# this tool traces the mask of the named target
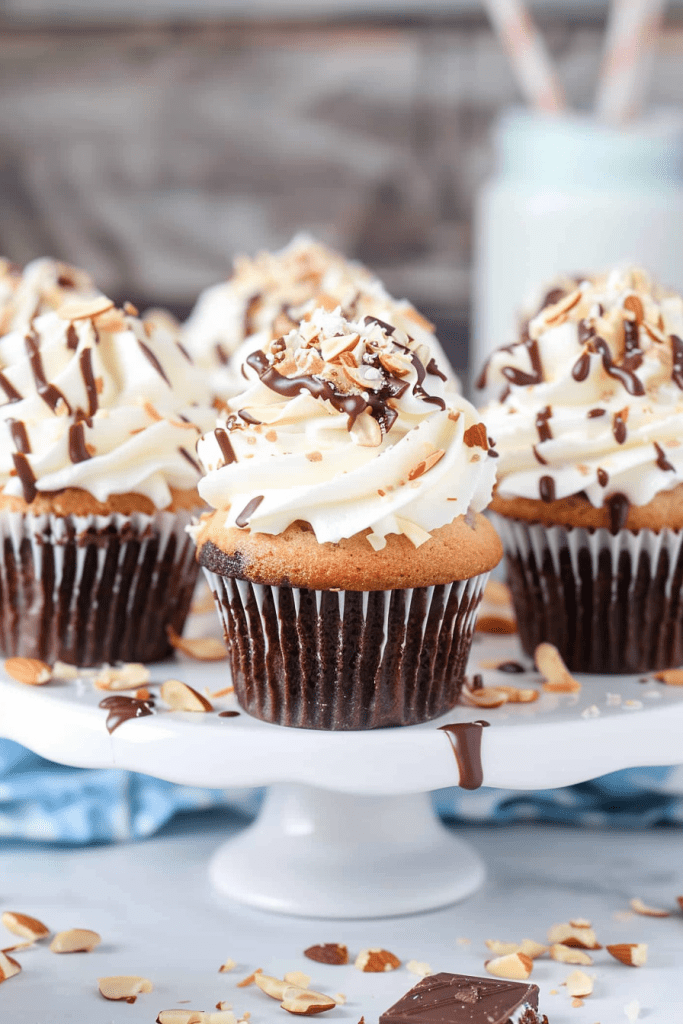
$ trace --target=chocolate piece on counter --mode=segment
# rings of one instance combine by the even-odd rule
[[[548,1024],[547,1017],[538,1014],[538,1000],[539,990],[536,985],[494,979],[444,973],[440,973],[423,979],[382,1015],[378,1024],[489,1024],[531,1024]]]
[[[513,660],[510,660],[499,663],[496,667],[497,671],[512,674],[518,674],[523,673],[526,671],[523,665],[518,662]]]
[[[105,698],[99,703],[99,707],[108,711],[106,723],[107,730],[111,734],[125,722],[132,719],[150,716],[154,713],[154,698],[140,699],[120,694],[116,694]]]
[[[233,710],[227,710],[218,713],[218,717],[228,718],[232,718],[240,716],[240,712]]]
[[[438,728],[445,732],[452,746],[459,772],[459,787],[470,790],[480,788],[483,783],[483,772],[481,760],[481,737],[483,728],[491,724],[483,719],[478,721],[450,724]]]

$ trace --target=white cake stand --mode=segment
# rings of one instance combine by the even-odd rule
[[[482,884],[485,874],[481,859],[434,816],[429,792],[458,784],[458,769],[450,741],[439,725],[485,719],[491,724],[482,733],[482,762],[485,786],[525,790],[568,786],[621,768],[683,763],[683,690],[633,676],[583,676],[581,693],[573,695],[543,694],[536,703],[485,710],[459,706],[441,720],[418,726],[367,732],[335,733],[291,729],[265,724],[243,714],[232,718],[167,711],[159,700],[155,715],[126,722],[110,736],[105,727],[107,712],[97,707],[104,694],[85,681],[31,687],[6,679],[0,680],[0,733],[49,759],[72,766],[129,769],[181,784],[219,788],[270,785],[265,802],[256,822],[218,849],[209,868],[214,886],[228,897],[271,911],[327,918],[379,917],[427,910],[463,899]],[[181,659],[152,667],[152,683],[178,677],[198,689],[218,690],[230,684],[226,663],[204,664]],[[515,637],[475,639],[469,672],[481,671],[481,663],[519,658]],[[487,668],[483,672],[486,684],[539,685],[537,675],[507,675]],[[215,700],[216,711],[237,709],[233,696]]]

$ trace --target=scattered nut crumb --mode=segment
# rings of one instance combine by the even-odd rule
[[[304,950],[304,955],[308,958],[316,962],[334,965],[342,965],[348,963],[348,950],[345,944],[338,943],[329,943],[325,944],[315,945]]]
[[[569,975],[563,984],[567,989],[568,994],[575,998],[582,999],[587,997],[593,993],[593,979],[582,971],[576,970]]]
[[[520,951],[533,960],[545,954],[548,950],[548,946],[539,943],[533,940],[528,939],[524,939],[521,944]]]
[[[581,718],[587,719],[599,717],[601,713],[598,707],[594,704],[586,708],[581,714]]]
[[[636,897],[631,899],[629,902],[631,909],[637,914],[650,917],[663,918],[670,916],[670,912],[664,909],[651,907],[645,904],[640,898]]]
[[[304,989],[308,989],[311,981],[311,977],[299,971],[291,971],[284,974],[284,980],[287,984]]]
[[[429,964],[424,962],[419,962],[415,960],[411,960],[407,962],[406,967],[409,972],[422,977],[430,976],[433,972]]]
[[[219,967],[219,973],[226,973],[232,971],[237,965],[233,959],[229,958]]]
[[[149,682],[151,674],[148,667],[139,663],[128,663],[120,667],[111,667],[103,669],[93,680],[93,685],[100,690],[109,690],[113,691],[137,688]]]
[[[624,1006],[624,1012],[630,1024],[635,1024],[640,1015],[640,1003],[636,1000],[634,1000]]]
[[[238,982],[236,987],[241,988],[247,987],[254,984],[256,975],[261,974],[263,970],[259,968],[251,974],[245,978]]]
[[[552,925],[548,932],[548,941],[550,945],[561,943],[565,945],[585,949],[593,950],[602,948],[599,944],[592,928],[583,926],[577,928],[570,923]]]
[[[53,678],[59,679],[65,681],[74,680],[78,678],[81,672],[77,667],[57,660],[53,666],[52,671]]]
[[[551,959],[555,960],[562,963],[589,966],[593,963],[592,959],[588,953],[581,949],[575,947],[571,947],[560,943],[552,944],[549,951]]]
[[[456,938],[456,943],[463,946],[470,945],[472,940],[468,938],[464,937],[460,937]]]
[[[670,669],[655,673],[654,678],[659,681],[671,686],[683,686],[683,669]]]
[[[396,969],[401,966],[401,962],[395,955],[388,951],[380,948],[370,948],[361,951],[356,958],[354,966],[361,971],[368,973],[379,973]]]
[[[21,972],[21,967],[19,963],[11,957],[4,953],[0,953],[0,983],[5,981]]]
[[[504,956],[518,952],[521,950],[521,944],[512,942],[508,943],[497,940],[485,940],[485,946],[498,957]]]
[[[134,976],[117,976],[113,977],[98,978],[98,986],[100,993],[105,999],[113,1001],[124,1001],[131,1004],[135,1002],[139,994],[153,991],[152,982],[145,978]]]

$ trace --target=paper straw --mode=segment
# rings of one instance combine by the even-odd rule
[[[543,40],[526,8],[520,0],[484,0],[489,16],[509,55],[521,91],[529,103],[537,109],[552,113],[558,113],[565,109],[564,95]]]
[[[613,0],[606,37],[605,50],[600,73],[596,102],[596,111],[599,119],[617,125],[624,124],[635,117],[641,109],[650,66],[652,61],[667,0]]]

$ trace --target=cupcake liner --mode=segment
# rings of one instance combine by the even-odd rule
[[[683,663],[683,533],[665,529],[659,532],[622,530],[614,534],[604,528],[593,530],[533,524],[493,514],[492,518],[503,542],[521,644],[530,656],[542,640],[555,644],[570,669],[581,672],[610,673],[639,673],[675,666]]]
[[[156,661],[171,653],[166,629],[170,625],[180,633],[187,615],[198,571],[193,544],[186,532],[192,513],[120,514],[75,516],[37,515],[5,511],[0,513],[0,652],[6,656],[35,657],[53,664],[56,659],[83,666],[122,661]]]
[[[218,575],[205,568],[225,632],[237,700],[244,710],[261,720],[293,727],[332,730],[360,730],[420,723],[439,716],[454,707],[462,687],[478,607],[488,574],[446,585],[391,591],[329,591],[261,585]]]

